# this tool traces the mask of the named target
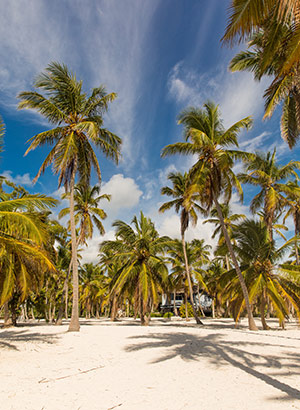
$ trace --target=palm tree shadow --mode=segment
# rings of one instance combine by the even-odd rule
[[[144,336],[133,336],[129,339],[147,339],[147,341],[129,345],[124,349],[128,352],[132,352],[149,348],[166,348],[167,352],[163,356],[159,357],[151,362],[152,364],[166,361],[179,356],[185,361],[200,360],[202,357],[209,360],[214,366],[218,367],[226,365],[230,365],[239,369],[273,387],[285,395],[279,398],[290,400],[300,399],[300,391],[285,383],[281,382],[272,376],[272,371],[276,375],[285,376],[277,370],[289,368],[289,375],[300,375],[300,353],[297,353],[298,346],[289,346],[288,349],[295,349],[295,352],[291,352],[277,355],[251,353],[245,348],[248,346],[263,346],[267,348],[274,345],[266,343],[255,342],[231,341],[222,340],[222,334],[212,334],[203,337],[179,332],[177,333],[155,334]],[[284,344],[283,349],[288,347]]]
[[[51,344],[57,342],[58,335],[54,334],[48,334],[36,332],[28,332],[28,329],[17,330],[15,329],[13,330],[5,330],[0,332],[0,348],[5,348],[13,350],[19,350],[15,343],[24,342],[35,342]]]

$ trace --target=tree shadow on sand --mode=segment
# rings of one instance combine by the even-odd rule
[[[26,342],[37,342],[51,344],[56,342],[58,335],[54,334],[49,334],[34,332],[29,332],[28,329],[24,329],[20,330],[15,328],[14,330],[4,330],[0,332],[0,348],[7,348],[13,350],[19,350],[15,344],[15,343]]]
[[[198,361],[204,358],[217,367],[228,365],[233,366],[239,369],[284,393],[284,395],[279,398],[289,400],[300,399],[300,391],[272,376],[284,377],[286,375],[295,375],[300,376],[300,359],[299,346],[288,346],[284,345],[280,346],[274,344],[251,341],[232,341],[222,340],[223,335],[217,333],[206,336],[200,336],[178,332],[179,333],[153,334],[149,334],[146,336],[133,336],[129,339],[135,339],[139,343],[129,345],[124,349],[128,352],[132,352],[149,348],[167,348],[167,353],[151,362],[152,364],[162,362],[179,356],[186,361],[196,360]],[[283,352],[272,355],[267,353],[262,355],[257,353],[252,353],[247,350],[247,346],[264,346],[267,352],[269,347],[274,346],[296,351],[293,352]],[[140,339],[146,339],[145,343]]]

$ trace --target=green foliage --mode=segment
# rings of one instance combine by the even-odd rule
[[[184,304],[182,304],[179,309],[179,313],[182,318],[185,318],[186,316],[186,305]],[[192,317],[193,316],[193,312],[192,305],[189,303],[187,303],[187,309],[188,317]]]
[[[164,313],[163,317],[166,318],[170,318],[174,316],[175,315],[171,312],[168,312]]]
[[[157,312],[152,312],[150,315],[150,316],[155,318],[156,317],[162,317],[161,313]]]

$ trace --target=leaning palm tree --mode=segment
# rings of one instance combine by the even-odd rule
[[[231,241],[233,240],[232,235],[232,229],[236,226],[236,222],[247,217],[243,214],[232,214],[229,204],[220,204],[225,225]],[[218,247],[221,249],[226,245],[224,236],[216,208],[213,208],[210,212],[210,217],[203,222],[204,224],[209,223],[214,224],[216,227],[212,235],[213,240],[217,235],[219,236],[218,241]],[[225,254],[226,268],[228,269],[230,268],[228,254]]]
[[[276,149],[274,149],[273,153],[268,152],[267,154],[261,153],[257,153],[253,156],[245,160],[245,166],[246,172],[239,174],[239,178],[241,182],[250,184],[261,187],[260,192],[252,199],[250,207],[251,210],[254,214],[259,208],[263,207],[264,220],[268,229],[270,240],[273,240],[273,225],[276,214],[276,210],[280,209],[286,202],[284,194],[289,195],[298,196],[300,199],[300,188],[292,187],[284,181],[291,176],[297,178],[296,170],[300,168],[300,161],[291,161],[285,165],[279,165],[276,160]]]
[[[194,182],[190,190],[190,195],[196,192],[200,195],[202,206],[206,207],[207,212],[213,205],[215,206],[220,220],[226,243],[238,276],[245,300],[248,315],[249,327],[252,330],[257,330],[253,317],[249,300],[247,289],[236,258],[233,249],[225,224],[219,201],[220,196],[225,197],[225,202],[229,202],[232,192],[234,186],[242,197],[242,188],[232,169],[234,164],[235,159],[248,157],[247,153],[228,148],[228,146],[238,146],[237,136],[239,131],[244,128],[249,128],[252,122],[249,116],[234,124],[226,130],[222,124],[218,107],[213,102],[208,102],[204,105],[204,109],[193,108],[189,108],[181,113],[179,117],[179,123],[184,125],[184,130],[185,142],[180,142],[166,146],[162,152],[162,156],[178,154],[187,155],[197,155],[197,162],[191,167],[190,174]]]
[[[139,311],[142,325],[148,324],[151,309],[157,304],[159,293],[163,288],[168,276],[168,271],[162,255],[170,241],[169,237],[160,237],[152,221],[141,212],[139,220],[135,215],[132,221],[133,227],[124,222],[119,220],[114,222],[113,225],[116,229],[116,240],[112,241],[104,241],[100,246],[100,252],[107,254],[112,252],[112,257],[120,267],[112,279],[111,292],[118,294],[129,294],[134,295],[135,302],[139,304]]]
[[[175,211],[180,214],[180,229],[185,265],[185,270],[189,288],[190,298],[195,319],[198,324],[203,324],[197,314],[193,298],[193,292],[186,249],[185,238],[185,233],[188,228],[190,220],[194,226],[197,224],[198,217],[196,211],[203,211],[201,207],[195,202],[199,199],[199,195],[196,193],[189,195],[188,189],[190,182],[190,176],[186,173],[184,174],[178,173],[169,173],[168,178],[173,184],[172,188],[166,186],[161,189],[161,194],[174,198],[172,200],[165,203],[159,208],[159,212],[164,212],[175,206]]]
[[[99,181],[101,180],[100,166],[92,145],[96,146],[105,156],[117,162],[120,154],[121,139],[103,127],[103,114],[107,111],[109,102],[115,100],[116,94],[107,94],[103,86],[93,89],[89,98],[82,88],[82,82],[77,80],[74,74],[64,65],[54,62],[49,65],[43,73],[38,76],[34,84],[35,88],[42,91],[44,95],[36,91],[23,92],[19,94],[19,109],[34,109],[44,116],[55,128],[42,132],[29,139],[31,143],[26,153],[46,144],[54,145],[44,161],[35,179],[35,182],[48,166],[52,164],[53,172],[59,175],[58,180],[59,186],[64,185],[66,192],[70,192],[70,219],[72,250],[73,295],[72,315],[68,331],[79,331],[78,292],[78,277],[77,246],[74,211],[74,191],[76,174],[81,182],[88,185],[92,166],[95,168]]]
[[[300,288],[295,285],[292,281],[278,272],[276,268],[276,263],[281,260],[286,248],[292,245],[293,241],[287,242],[283,247],[276,249],[274,240],[270,241],[267,227],[263,221],[245,220],[235,228],[233,234],[237,242],[235,249],[239,257],[242,271],[248,288],[251,301],[259,300],[262,326],[264,330],[270,329],[265,320],[265,308],[267,300],[272,304],[279,319],[282,324],[289,313],[289,305],[291,303],[300,318],[300,304],[299,300]],[[243,308],[244,303],[239,291],[232,270],[225,273],[220,281],[225,285],[227,279],[228,286],[224,286],[225,292],[229,290],[234,294],[233,298],[236,302],[235,307],[237,311],[236,318],[237,321]],[[288,271],[290,267],[286,265]]]

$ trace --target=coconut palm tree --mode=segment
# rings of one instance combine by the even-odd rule
[[[94,315],[99,316],[99,302],[103,293],[103,288],[106,287],[106,279],[103,274],[100,267],[91,263],[86,263],[81,266],[80,272],[80,284],[79,288],[80,292],[80,300],[82,308],[86,310],[86,318],[89,318]]]
[[[287,246],[291,246],[291,242],[276,250],[274,241],[269,239],[268,230],[264,222],[252,220],[245,220],[234,229],[233,234],[237,242],[235,249],[239,257],[241,264],[241,268],[248,288],[250,300],[253,302],[259,299],[262,325],[265,330],[269,329],[265,319],[265,309],[267,298],[273,306],[280,321],[282,323],[289,313],[289,304],[292,304],[300,317],[300,304],[299,299],[300,287],[296,288],[293,282],[281,275],[276,270],[276,262],[281,260]],[[224,278],[228,281],[227,290],[235,290],[237,284],[233,274],[231,271],[224,274]],[[238,301],[236,306],[238,311],[237,320],[241,311],[243,310],[243,301],[238,290],[236,290],[234,299]]]
[[[32,109],[37,111],[53,124],[55,128],[39,133],[30,139],[30,145],[25,154],[45,144],[54,145],[44,161],[35,179],[35,182],[48,166],[52,165],[53,172],[58,175],[58,186],[64,185],[66,192],[70,192],[70,218],[72,253],[73,287],[73,294],[72,315],[68,331],[79,331],[78,300],[78,277],[77,246],[74,211],[74,193],[76,174],[81,182],[88,185],[92,166],[95,168],[99,181],[101,180],[100,166],[92,145],[96,146],[105,156],[117,162],[120,154],[121,139],[103,127],[103,114],[107,111],[109,103],[115,99],[116,93],[107,94],[103,86],[93,89],[91,94],[88,98],[82,87],[82,82],[77,80],[75,75],[64,65],[54,62],[49,65],[37,78],[34,85],[37,90],[41,90],[44,94],[35,91],[23,92],[19,94],[19,109]]]
[[[220,196],[224,197],[227,203],[231,197],[233,187],[235,187],[240,195],[242,195],[242,188],[232,169],[234,164],[234,160],[238,158],[246,158],[248,154],[228,147],[229,146],[238,146],[237,136],[239,131],[244,128],[249,128],[252,122],[249,116],[234,124],[226,130],[222,124],[218,107],[213,102],[208,102],[204,105],[204,109],[190,108],[182,112],[179,116],[179,123],[184,125],[184,132],[185,142],[180,142],[166,146],[162,152],[162,156],[178,154],[187,155],[193,155],[197,156],[197,160],[190,170],[190,175],[194,182],[190,190],[190,196],[195,192],[200,194],[202,207],[205,206],[208,212],[214,204],[218,214],[228,249],[239,279],[245,300],[248,315],[249,327],[252,330],[257,330],[251,310],[247,289],[232,247],[228,233],[225,224],[219,201]]]
[[[220,205],[224,219],[224,221],[228,234],[232,242],[232,229],[236,226],[236,222],[247,217],[243,214],[232,214],[229,204],[220,204]],[[210,212],[210,217],[203,222],[204,224],[209,223],[214,224],[216,227],[212,235],[213,240],[218,234],[219,236],[218,243],[218,247],[226,246],[224,235],[222,229],[216,208],[212,208]],[[228,255],[226,252],[225,258],[227,270],[231,269],[230,268]]]
[[[172,268],[171,272],[172,282],[175,284],[174,289],[174,304],[176,299],[176,289],[184,289],[185,296],[186,316],[187,318],[187,301],[186,288],[188,288],[190,296],[191,304],[195,305],[194,296],[193,284],[197,284],[198,290],[198,297],[199,295],[199,288],[207,290],[205,282],[203,278],[204,273],[203,269],[203,265],[209,262],[210,246],[205,244],[203,240],[195,239],[189,243],[176,239],[174,239],[168,244],[167,261],[171,264]],[[186,265],[188,269],[190,280],[188,280]],[[198,317],[197,312],[195,317]],[[194,307],[193,312],[194,314],[195,306]],[[199,303],[200,305],[200,298]]]
[[[292,215],[294,226],[295,236],[300,236],[300,198],[297,194],[297,192],[300,188],[297,180],[293,180],[295,181],[288,181],[287,185],[294,191],[286,195],[286,201],[285,205],[287,209],[287,211],[283,219],[284,224],[285,223],[287,218]],[[300,265],[300,262],[297,243],[296,243],[294,248],[295,252],[296,262],[297,265]]]
[[[92,238],[93,234],[93,225],[95,224],[100,234],[104,236],[105,230],[101,221],[105,219],[107,215],[104,210],[98,207],[99,202],[103,199],[110,201],[111,196],[107,194],[100,195],[100,188],[97,184],[93,187],[82,184],[77,184],[74,189],[74,200],[75,204],[74,208],[75,214],[75,224],[79,226],[79,234],[77,240],[78,245],[82,244],[87,244],[87,240]],[[69,207],[61,210],[59,214],[59,219],[69,214],[70,210]],[[63,194],[61,199],[64,199],[70,195]]]
[[[285,183],[286,179],[292,176],[298,178],[295,170],[300,168],[300,161],[291,161],[285,165],[279,165],[276,160],[276,149],[274,149],[273,153],[268,152],[267,154],[261,153],[257,153],[251,158],[245,159],[245,166],[246,172],[239,174],[239,178],[241,182],[250,184],[261,187],[260,191],[252,200],[250,206],[251,211],[254,213],[263,206],[263,213],[265,222],[268,229],[270,240],[273,240],[273,225],[277,210],[286,203],[286,200],[284,194],[298,196],[300,199],[300,190]]]
[[[116,240],[108,241],[104,241],[100,246],[100,252],[112,252],[114,260],[120,265],[120,268],[112,279],[111,291],[120,294],[127,292],[133,295],[138,303],[141,321],[142,325],[148,324],[151,308],[157,304],[158,300],[158,291],[161,291],[168,276],[168,271],[162,255],[170,241],[169,237],[160,237],[152,221],[141,212],[139,220],[135,215],[132,221],[133,227],[122,221],[118,220],[114,222]]]
[[[247,39],[249,35],[260,30],[267,22],[271,22],[275,27],[279,24],[289,24],[293,23],[293,35],[289,37],[286,46],[289,52],[283,68],[285,72],[298,61],[300,32],[299,23],[300,22],[299,15],[300,8],[298,0],[232,0],[229,9],[229,14],[228,23],[222,41],[226,43],[234,44],[234,42],[239,42]]]
[[[178,173],[169,173],[168,178],[172,183],[172,188],[166,186],[161,189],[161,194],[166,195],[174,199],[165,203],[159,208],[159,212],[164,212],[175,206],[175,211],[180,214],[180,231],[185,263],[186,276],[188,283],[191,302],[195,319],[198,324],[203,324],[197,314],[193,300],[193,293],[188,261],[186,252],[185,237],[185,233],[188,228],[190,220],[194,226],[197,224],[198,217],[196,211],[203,211],[202,209],[195,201],[199,200],[199,195],[196,193],[189,195],[188,189],[190,182],[190,176],[186,173],[184,174]]]
[[[259,80],[264,76],[271,76],[272,80],[264,95],[265,99],[265,113],[264,118],[270,117],[276,106],[282,102],[281,133],[283,138],[291,149],[300,137],[300,124],[299,120],[300,110],[299,66],[300,14],[300,6],[296,0],[264,1],[253,0],[247,1],[235,1],[232,7],[233,11],[224,39],[231,40],[241,35],[241,37],[248,36],[248,50],[237,54],[230,63],[230,70],[235,71],[250,71],[254,73],[254,77]],[[283,8],[279,11],[281,6],[289,7],[288,11]]]
[[[47,270],[56,270],[46,249],[49,247],[49,238],[45,224],[39,212],[44,211],[56,205],[57,201],[49,197],[42,195],[19,195],[20,188],[8,194],[2,189],[0,192],[0,298],[1,305],[12,299],[14,293],[19,295],[14,298],[14,302],[24,301],[32,289],[37,287],[40,282],[43,275]],[[17,317],[14,317],[14,323]]]

